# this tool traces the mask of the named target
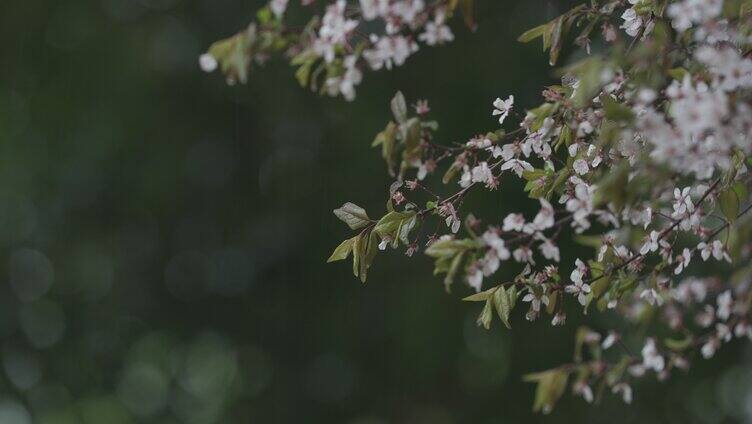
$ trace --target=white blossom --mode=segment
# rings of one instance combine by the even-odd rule
[[[592,404],[594,398],[592,390],[589,385],[583,382],[577,382],[574,386],[574,392],[582,396],[585,401]]]
[[[521,231],[525,225],[525,219],[523,215],[515,213],[511,213],[504,217],[502,231]]]
[[[577,258],[578,267],[570,273],[570,279],[573,284],[565,286],[565,291],[577,297],[579,303],[583,306],[587,304],[588,295],[591,291],[591,287],[586,283],[583,280],[586,270],[584,264]]]
[[[559,312],[554,315],[554,316],[551,323],[553,326],[561,326],[565,324],[566,320],[566,316],[563,312]]]
[[[533,265],[535,264],[533,257],[533,252],[529,247],[525,246],[521,246],[513,251],[513,256],[516,261],[522,263],[529,263]]]
[[[717,309],[716,314],[719,319],[725,321],[728,319],[731,314],[731,310],[733,303],[733,298],[729,289],[721,294],[717,298]]]
[[[719,16],[722,11],[723,0],[685,0],[669,4],[666,13],[672,20],[672,25],[677,31],[682,32],[688,30],[694,24],[700,24]]]
[[[646,301],[652,306],[661,306],[663,303],[663,299],[659,293],[653,288],[649,288],[644,290],[640,293],[640,298]]]
[[[656,372],[662,372],[665,366],[665,361],[664,357],[660,355],[656,346],[654,338],[648,338],[641,352],[643,360],[642,364],[645,368],[654,370]]]
[[[442,44],[446,42],[450,42],[454,40],[454,36],[450,28],[445,23],[445,14],[442,8],[436,12],[434,20],[426,23],[424,32],[418,36],[419,40],[424,41],[427,45],[432,46],[438,44]]]
[[[506,100],[502,100],[501,98],[497,98],[493,103],[494,109],[492,112],[492,116],[499,116],[499,124],[503,124],[504,121],[508,115],[512,108],[514,103],[514,96],[510,95]]]
[[[545,239],[539,246],[542,255],[547,259],[552,260],[556,262],[560,262],[560,253],[559,248],[548,239]]]
[[[651,231],[648,237],[645,241],[640,249],[640,254],[645,255],[650,252],[655,252],[659,246],[659,242],[661,234],[657,231]]]
[[[483,279],[483,272],[480,268],[473,270],[467,275],[467,279],[468,285],[474,289],[478,292],[481,290]]]
[[[589,167],[587,161],[584,159],[578,159],[573,162],[573,168],[579,175],[583,175],[588,173],[589,171]]]
[[[728,262],[731,262],[731,258],[726,251],[723,243],[719,240],[715,240],[709,244],[705,242],[701,242],[697,245],[697,249],[700,250],[701,256],[704,261],[707,261],[712,255],[716,260],[720,260],[724,259]]]
[[[313,45],[314,51],[324,58],[327,63],[333,62],[335,57],[335,50],[337,46],[344,43],[349,33],[358,26],[358,22],[345,17],[346,0],[338,0],[328,6],[322,20],[322,24],[318,32],[318,36]]]
[[[621,393],[623,401],[627,404],[631,404],[633,399],[633,392],[631,386],[625,383],[618,383],[612,387],[612,393],[616,394]]]
[[[278,19],[282,17],[287,8],[289,0],[270,0],[269,7],[272,12]]]
[[[701,348],[701,353],[704,359],[709,359],[714,355],[720,344],[719,340],[715,338],[710,338]]]
[[[511,170],[516,173],[520,177],[522,177],[523,172],[528,171],[532,171],[534,170],[533,166],[529,163],[525,161],[517,159],[511,159],[501,165],[501,170]]]
[[[618,335],[612,331],[611,331],[603,341],[601,346],[604,350],[608,349],[614,345],[618,340]]]
[[[406,59],[418,50],[418,44],[401,35],[387,36],[379,37],[373,34],[370,39],[373,47],[364,51],[363,56],[368,62],[370,66],[373,70],[379,70],[383,68],[390,69],[395,66],[400,66],[405,63]]]
[[[674,270],[674,274],[677,275],[681,273],[689,264],[691,259],[691,252],[688,248],[684,248],[682,254],[677,257],[678,264]]]
[[[209,73],[217,69],[218,63],[214,56],[208,53],[203,53],[199,58],[199,64],[202,71]]]
[[[510,251],[506,248],[504,240],[500,238],[497,232],[492,230],[488,230],[483,234],[482,238],[485,245],[489,248],[483,260],[483,271],[484,275],[489,276],[496,272],[500,266],[500,262],[510,258]]]
[[[537,294],[531,291],[526,294],[522,299],[523,302],[529,302],[531,305],[531,310],[535,312],[540,312],[541,304],[547,306],[549,303],[549,299],[547,295],[543,294]]]
[[[536,230],[541,231],[545,230],[554,226],[554,218],[555,212],[552,205],[548,201],[541,197],[539,200],[541,206],[540,210],[533,220],[533,225]]]
[[[487,162],[483,161],[473,168],[471,172],[471,178],[472,182],[480,183],[484,183],[487,187],[492,188],[496,186],[496,180],[494,176],[492,171]]]

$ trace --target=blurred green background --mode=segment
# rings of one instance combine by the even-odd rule
[[[370,141],[389,119],[388,101],[398,88],[411,100],[429,98],[442,142],[464,141],[474,133],[495,128],[490,113],[493,98],[514,94],[520,107],[535,106],[541,87],[555,80],[538,45],[516,44],[518,33],[563,11],[567,2],[479,0],[477,34],[455,24],[456,43],[422,51],[399,70],[367,74],[355,103],[319,97],[296,86],[290,67],[278,59],[255,71],[247,86],[227,87],[220,76],[200,73],[196,58],[212,42],[245,26],[262,2],[233,0],[105,0],[77,1],[5,0],[0,7],[1,56],[0,89],[0,424],[55,423],[412,423],[647,422],[752,422],[752,370],[749,350],[736,346],[662,385],[650,378],[636,388],[636,404],[630,407],[611,397],[595,408],[567,394],[549,417],[531,415],[533,387],[521,382],[521,374],[569,362],[578,318],[573,313],[564,329],[526,323],[518,310],[513,331],[482,331],[474,323],[479,308],[458,301],[468,290],[460,285],[448,296],[426,257],[407,258],[397,251],[378,257],[366,286],[356,281],[346,264],[324,264],[332,249],[350,232],[330,212],[347,200],[381,213],[390,180]],[[509,210],[533,210],[517,188],[504,186],[499,192],[472,200],[488,222],[499,222]],[[590,323],[595,329],[624,328],[615,318],[594,313]],[[563,247],[564,264],[587,252],[569,244]]]

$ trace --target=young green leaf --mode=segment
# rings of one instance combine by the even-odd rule
[[[691,346],[693,339],[690,335],[682,339],[672,339],[670,338],[664,339],[664,345],[668,348],[674,351],[682,351],[686,349]]]
[[[463,17],[465,23],[468,28],[473,31],[476,29],[474,14],[474,0],[461,0],[460,4]]]
[[[384,130],[377,134],[377,135],[372,143],[372,148],[381,145],[382,149],[382,157],[387,164],[390,175],[394,176],[395,156],[395,150],[397,126],[394,122],[390,121]]]
[[[358,277],[360,272],[361,250],[361,246],[363,242],[362,240],[361,233],[353,238],[352,252],[353,254],[353,273],[355,277]]]
[[[492,299],[487,299],[483,309],[477,320],[477,324],[483,326],[486,330],[490,329],[493,314],[493,310]]]
[[[553,66],[556,64],[562,47],[563,27],[564,20],[564,16],[560,16],[560,17],[554,20],[552,25],[551,34],[551,45],[549,54],[550,58],[549,64]]]
[[[383,236],[388,235],[395,239],[399,237],[398,231],[405,221],[415,217],[415,211],[401,212],[393,211],[388,213],[379,220],[374,227],[374,231]]]
[[[404,96],[401,91],[398,91],[393,98],[390,103],[392,112],[394,117],[396,121],[400,124],[404,123],[407,119],[407,107],[406,102]]]
[[[364,209],[352,203],[348,202],[341,207],[333,211],[337,218],[346,223],[350,228],[354,230],[362,228],[371,223],[371,221]]]
[[[492,297],[497,290],[497,287],[496,287],[480,292],[474,294],[466,297],[462,299],[463,301],[476,302],[482,301],[486,301]]]
[[[733,188],[730,188],[720,193],[718,200],[721,210],[728,221],[732,223],[736,221],[740,208],[740,201],[739,196]]]
[[[346,259],[349,255],[353,248],[354,243],[356,238],[352,238],[344,241],[339,245],[337,247],[327,261],[329,263]]]
[[[629,123],[633,121],[635,117],[634,113],[630,108],[611,97],[611,95],[603,94],[600,98],[604,108],[606,118],[613,121]]]
[[[513,285],[505,290],[501,285],[494,294],[493,299],[496,310],[499,317],[504,324],[508,329],[512,329],[509,320],[510,315],[515,305],[517,297],[517,292],[516,287]]]
[[[473,248],[477,246],[475,241],[469,239],[461,240],[455,240],[451,239],[449,240],[437,240],[428,247],[425,252],[429,256],[435,258],[448,257],[452,257],[461,252]]]
[[[465,255],[465,252],[462,252],[454,257],[448,270],[445,277],[444,282],[445,287],[449,290],[449,288],[453,283],[456,275],[461,265]]]
[[[525,43],[532,41],[544,35],[544,34],[549,28],[550,24],[548,23],[533,28],[528,30],[518,37],[518,41]]]
[[[550,370],[523,376],[523,381],[530,382],[536,382],[537,384],[535,399],[533,407],[533,412],[542,412],[546,414],[552,411],[556,403],[566,390],[567,382],[569,375],[566,371],[557,369]]]
[[[360,270],[359,275],[361,282],[366,283],[368,270],[372,264],[375,257],[378,251],[379,240],[377,234],[371,231],[366,231],[363,235],[364,241],[359,246],[361,251],[360,258]]]

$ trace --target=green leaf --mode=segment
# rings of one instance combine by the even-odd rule
[[[297,69],[295,73],[295,77],[298,82],[300,86],[304,88],[308,86],[309,79],[312,66],[314,62],[310,61],[312,62],[307,62],[303,64]]]
[[[576,108],[581,108],[590,104],[592,100],[604,85],[602,77],[604,71],[610,68],[610,64],[605,62],[601,57],[594,56],[582,60],[566,68],[566,72],[573,74],[577,77],[579,84],[573,99]]]
[[[369,229],[368,228],[352,239],[353,267],[353,272],[355,276],[360,278],[361,282],[365,283],[367,278],[367,273],[378,251],[378,245],[379,241],[378,236]]]
[[[557,302],[559,299],[559,295],[557,291],[553,291],[549,296],[549,303],[546,307],[546,311],[549,315],[553,315],[556,309]]]
[[[429,256],[435,258],[452,257],[466,250],[477,247],[477,243],[474,241],[469,239],[459,240],[449,239],[451,240],[437,240],[428,247],[425,252]]]
[[[361,245],[363,244],[361,234],[357,235],[359,236],[354,237],[353,242],[352,250],[353,256],[353,273],[355,277],[358,277],[360,272],[360,264],[362,253]]]
[[[544,35],[544,34],[549,28],[550,24],[547,23],[533,28],[528,30],[518,37],[518,41],[525,43],[532,41]]]
[[[419,159],[421,155],[421,128],[420,121],[416,118],[411,118],[400,126],[402,133],[402,138],[405,145],[405,149],[403,153],[404,159],[410,162],[414,159]]]
[[[493,299],[499,317],[504,324],[508,329],[512,329],[509,320],[510,315],[515,305],[517,297],[517,292],[516,287],[513,285],[506,290],[501,285],[494,294]]]
[[[397,235],[396,239],[399,240],[406,245],[410,245],[409,235],[412,230],[415,226],[418,220],[417,215],[413,214],[413,215],[405,219],[400,223],[400,227],[398,228]]]
[[[591,331],[588,327],[580,326],[577,330],[575,337],[575,341],[574,360],[578,363],[582,362],[583,355],[582,354],[584,344],[587,336]]]
[[[556,403],[566,390],[567,382],[569,375],[565,370],[552,369],[547,371],[530,374],[523,376],[523,381],[530,382],[536,382],[537,384],[535,399],[533,406],[533,412],[542,412],[545,414],[551,412]]]
[[[472,30],[476,28],[474,16],[474,0],[460,0],[460,5],[464,21],[467,27]]]
[[[465,301],[474,302],[486,301],[494,296],[494,293],[497,291],[498,287],[493,287],[493,288],[480,292],[474,294],[466,297],[461,300]]]
[[[533,181],[537,180],[542,177],[544,177],[548,174],[543,170],[539,169],[535,169],[531,171],[523,171],[523,173],[522,177],[527,181]]]
[[[549,65],[554,66],[558,59],[561,49],[562,43],[564,16],[560,16],[560,17],[554,20],[553,23],[551,33],[551,46],[549,54],[550,58]]]
[[[557,140],[554,146],[554,150],[557,151],[561,146],[568,147],[572,142],[572,132],[571,128],[567,125],[563,125],[561,131]]]
[[[621,381],[624,373],[626,371],[632,360],[629,356],[623,356],[622,359],[609,370],[606,375],[606,381],[609,386],[616,384]]]
[[[352,238],[344,241],[337,247],[327,261],[329,263],[346,259],[349,255],[353,248],[354,243],[356,238]]]
[[[229,82],[234,83],[236,82],[247,83],[248,71],[255,35],[249,31],[241,31],[233,36],[216,42],[211,45],[208,51],[219,63],[222,71],[226,76]]]
[[[454,257],[448,270],[445,277],[444,282],[445,287],[449,290],[449,288],[453,283],[456,275],[461,265],[465,255],[465,252],[462,252]]]
[[[477,320],[477,324],[483,326],[486,330],[490,329],[493,314],[493,310],[492,299],[487,299],[483,309]]]
[[[749,194],[748,190],[744,183],[740,182],[736,182],[732,187],[732,188],[737,195],[741,203],[745,202],[748,198]]]
[[[718,201],[720,208],[727,220],[731,223],[735,222],[739,213],[740,205],[740,199],[738,194],[732,187],[720,193]]]
[[[740,6],[739,17],[744,17],[749,14],[752,13],[752,1],[750,0],[745,0]]]
[[[593,282],[590,286],[592,290],[592,298],[596,299],[600,298],[608,289],[610,285],[610,278],[607,276],[601,277],[598,274],[598,280]]]
[[[397,126],[394,122],[390,121],[384,130],[377,134],[372,144],[372,148],[381,145],[382,149],[382,157],[387,164],[390,175],[394,176],[395,158],[395,150]]]
[[[366,283],[368,270],[372,264],[375,257],[378,251],[378,246],[379,242],[378,237],[375,233],[368,231],[365,235],[367,238],[366,242],[360,244],[361,253],[360,262],[360,270],[359,275],[361,282]]]
[[[549,199],[553,196],[553,194],[562,190],[570,174],[569,168],[564,168],[557,173],[556,177],[551,185],[551,187],[546,195],[546,198]]]
[[[603,179],[596,190],[593,202],[597,205],[612,203],[618,212],[627,202],[629,193],[628,190],[631,186],[628,182],[629,175],[631,167],[627,161],[624,161],[617,165],[613,166]]]
[[[634,113],[629,107],[617,101],[609,95],[605,94],[601,96],[601,103],[603,104],[605,113],[607,119],[617,122],[623,122],[628,123],[634,121]]]
[[[269,7],[263,7],[257,11],[256,16],[258,22],[263,25],[268,23],[272,20],[274,15],[272,13]]]
[[[391,238],[397,238],[397,233],[403,222],[415,216],[415,211],[401,212],[392,211],[383,216],[375,225],[374,229],[380,236],[388,235],[393,237]]]
[[[663,341],[665,346],[672,350],[677,351],[682,351],[686,349],[691,346],[693,339],[692,337],[688,335],[683,339],[672,339],[668,338]]]
[[[352,203],[348,202],[341,207],[332,211],[339,219],[347,224],[350,228],[354,230],[362,228],[370,224],[371,221],[364,209]]]
[[[398,91],[393,98],[390,103],[392,112],[395,119],[400,124],[404,123],[407,119],[407,107],[406,102],[404,96],[401,91]]]
[[[663,17],[665,10],[667,6],[668,0],[657,0],[655,5],[654,8],[653,13],[658,17]]]
[[[682,81],[685,75],[689,74],[688,73],[687,69],[686,69],[682,67],[676,67],[678,68],[673,68],[668,70],[667,73],[674,79],[678,81]]]
[[[461,168],[462,167],[457,164],[457,162],[455,162],[448,168],[446,172],[442,178],[442,182],[443,184],[447,184],[457,177]]]
[[[579,244],[585,246],[591,247],[597,251],[599,250],[602,244],[603,240],[602,236],[596,235],[574,235],[574,241]]]
[[[562,15],[543,25],[531,29],[522,34],[517,40],[521,42],[529,42],[539,37],[543,37],[543,51],[549,50],[550,62],[552,66],[556,64],[562,47],[564,34],[585,7],[586,5],[582,4]]]

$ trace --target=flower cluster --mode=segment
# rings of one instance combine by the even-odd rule
[[[596,399],[592,387],[603,384],[629,404],[633,399],[632,380],[654,374],[661,380],[689,367],[694,353],[709,359],[725,343],[735,339],[752,339],[750,312],[752,301],[752,224],[748,194],[752,184],[746,168],[752,163],[752,8],[748,2],[729,0],[617,0],[589,2],[521,35],[523,43],[541,38],[553,64],[558,61],[563,42],[574,28],[583,28],[573,41],[585,49],[585,58],[568,64],[561,82],[543,89],[543,103],[518,114],[513,96],[499,97],[491,105],[492,128],[455,144],[439,143],[427,101],[421,100],[411,110],[400,92],[391,102],[392,119],[374,141],[394,178],[385,215],[372,220],[363,209],[349,202],[334,213],[357,233],[337,247],[330,262],[353,257],[353,272],[364,281],[378,250],[403,248],[409,256],[422,249],[435,261],[435,274],[443,274],[447,290],[462,281],[475,293],[465,300],[485,303],[477,322],[489,328],[495,312],[508,328],[518,299],[526,305],[525,317],[531,322],[548,315],[552,325],[563,325],[572,308],[586,313],[594,309],[623,317],[625,329],[597,332],[583,327],[577,334],[575,362],[525,377],[539,386],[534,409],[548,412],[567,387],[590,403]],[[326,92],[352,100],[364,66],[374,70],[400,65],[423,44],[437,45],[454,39],[445,22],[458,2],[410,0],[361,0],[357,7],[339,0],[303,35],[290,44],[300,81],[324,73]],[[497,189],[502,184],[517,185],[535,201],[536,213],[530,216],[512,210],[483,220],[467,209],[464,200],[473,193]],[[565,258],[557,242],[566,233],[595,249],[591,258]],[[382,32],[359,36],[357,30],[378,19]],[[283,15],[286,2],[272,1],[274,16]],[[517,276],[500,282],[500,269]],[[518,127],[509,128],[513,116],[521,116]],[[437,226],[423,225],[435,219]]]
[[[457,1],[437,0],[432,2],[421,0],[361,0],[356,3],[349,3],[345,0],[337,0],[326,6],[324,14],[313,16],[303,30],[295,30],[287,26],[285,16],[290,0],[271,0],[266,8],[262,9],[248,30],[214,44],[200,59],[201,68],[210,73],[220,66],[230,82],[246,80],[247,69],[253,63],[261,63],[272,53],[282,53],[291,58],[291,65],[299,67],[296,76],[301,85],[334,96],[341,96],[351,102],[356,96],[355,88],[361,83],[364,69],[381,70],[403,65],[408,58],[419,50],[420,42],[430,47],[454,41],[454,34],[446,22],[457,6]],[[300,0],[301,7],[311,6],[313,0]]]

